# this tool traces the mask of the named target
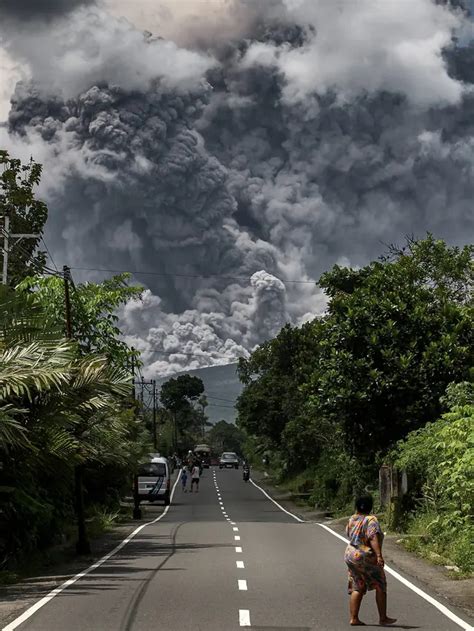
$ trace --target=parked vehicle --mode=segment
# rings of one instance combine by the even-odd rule
[[[143,500],[145,499],[150,502],[163,501],[165,506],[170,504],[171,486],[171,475],[170,466],[167,459],[158,455],[153,454],[148,462],[142,463],[138,469],[137,486],[139,499]]]
[[[219,469],[226,468],[232,468],[239,469],[239,459],[236,453],[232,452],[223,452],[220,458],[219,463]]]

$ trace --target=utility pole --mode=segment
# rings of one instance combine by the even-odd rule
[[[70,270],[68,266],[64,265],[63,268],[64,290],[65,294],[65,310],[66,332],[66,336],[68,339],[72,339],[72,325],[71,312],[70,293],[69,289],[70,275]]]
[[[152,420],[153,434],[153,442],[154,450],[156,453],[157,447],[157,439],[156,416],[156,380],[152,380],[152,391],[153,405],[152,412],[153,416]]]
[[[144,390],[145,382],[143,377],[141,377],[141,384],[140,399],[142,412],[143,412],[144,400]]]
[[[83,477],[84,469],[82,464],[76,464],[74,470],[74,484],[78,537],[76,544],[76,552],[81,555],[90,554],[91,549],[87,534],[85,522],[84,496],[83,489]],[[64,264],[63,271],[65,302],[66,337],[72,340],[72,326],[71,307],[69,285],[71,279],[70,268]]]
[[[134,379],[134,394],[135,392],[135,386],[139,386],[140,390],[136,395],[136,400],[140,406],[140,416],[144,419],[148,418],[146,411],[150,410],[150,395],[151,397],[152,425],[152,433],[153,447],[156,452],[157,448],[157,403],[156,380],[145,380],[142,376],[141,379],[136,381]],[[144,393],[145,389],[147,394],[147,401],[145,405]]]
[[[177,414],[175,409],[173,412],[174,428],[173,426],[174,432],[174,450],[176,454],[178,450],[178,435],[177,418]]]
[[[27,238],[32,239],[38,239],[42,236],[40,234],[36,234],[10,233],[10,218],[7,214],[4,217],[4,227],[2,231],[4,238],[2,252],[3,250],[2,284],[7,285],[8,281],[8,264],[10,245],[10,240],[13,239],[19,240]]]
[[[131,363],[132,383],[132,397],[135,401],[136,396],[135,385],[135,378],[134,380],[135,374],[135,358],[134,351],[135,351],[134,347],[131,347],[132,354],[131,359]]]

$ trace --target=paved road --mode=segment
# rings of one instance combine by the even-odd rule
[[[250,622],[252,628],[264,630],[307,631],[336,631],[348,628],[346,577],[342,559],[344,543],[317,525],[309,523],[299,523],[281,510],[252,485],[243,482],[240,471],[229,470],[204,472],[199,493],[185,494],[177,487],[170,511],[157,523],[146,527],[130,542],[104,564],[60,593],[17,628],[23,631],[233,631]],[[400,582],[389,577],[389,613],[400,620],[394,628],[434,631],[453,631],[461,628]],[[373,594],[364,600],[361,616],[367,624],[376,625],[377,618]]]

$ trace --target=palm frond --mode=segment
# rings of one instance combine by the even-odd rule
[[[89,356],[78,360],[74,369],[74,375],[70,384],[71,390],[82,391],[92,390],[94,396],[101,397],[99,396],[110,395],[122,397],[129,395],[130,391],[130,376],[128,372],[111,366],[106,358],[102,356]]]
[[[25,447],[29,445],[29,441],[27,437],[27,431],[25,427],[15,416],[26,412],[9,405],[4,406],[0,407],[0,448],[7,449],[15,447]]]
[[[70,376],[70,367],[75,355],[75,345],[69,341],[65,340],[59,343],[40,341],[33,342],[25,346],[21,345],[16,345],[6,349],[0,350],[0,401],[13,397],[28,397],[31,401],[33,390],[40,393],[54,388],[60,389],[66,385]]]

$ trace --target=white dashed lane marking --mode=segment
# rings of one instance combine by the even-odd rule
[[[232,521],[226,512],[220,491],[216,480],[216,476],[214,471],[214,482],[216,490],[218,502],[224,517],[230,524],[234,533],[239,532],[239,528],[237,527],[236,522]],[[250,611],[246,609],[239,609],[239,625],[242,627],[251,627],[250,618]],[[238,579],[238,587],[239,591],[248,591],[247,579]],[[236,563],[236,569],[245,569],[244,562],[238,560]],[[236,546],[234,551],[238,554],[242,554],[242,546]],[[234,541],[238,543],[241,539],[240,535],[234,534]]]
[[[250,627],[251,625],[250,618],[250,614],[249,610],[245,610],[241,609],[240,611],[239,609],[239,625],[242,627]]]

